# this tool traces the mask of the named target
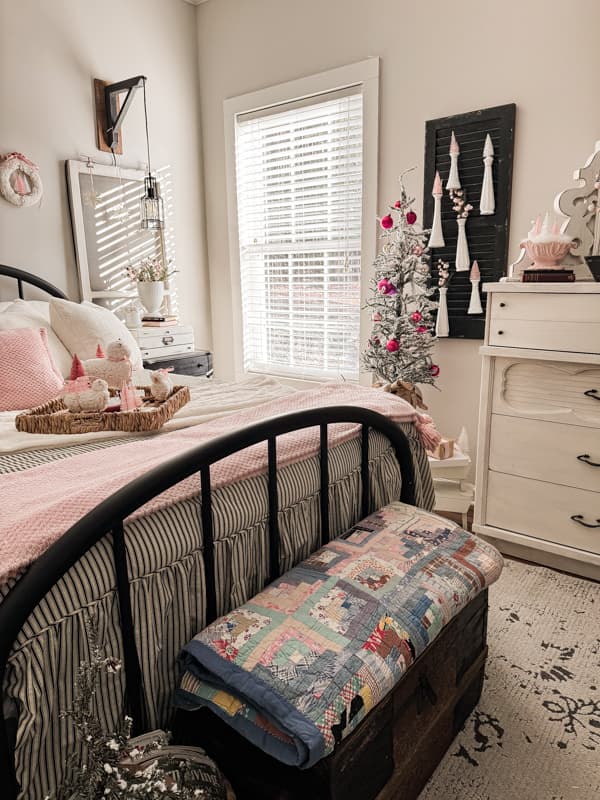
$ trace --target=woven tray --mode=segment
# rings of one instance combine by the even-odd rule
[[[19,431],[40,434],[74,434],[103,431],[147,432],[157,430],[190,400],[189,387],[175,386],[171,394],[166,400],[161,402],[154,400],[149,388],[143,387],[145,395],[142,408],[129,411],[74,413],[69,412],[60,397],[45,404],[19,414],[16,418],[16,426]]]

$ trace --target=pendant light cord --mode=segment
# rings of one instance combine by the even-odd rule
[[[147,110],[146,87],[146,77],[143,80],[143,99],[144,105],[145,127],[147,148],[148,164],[148,175],[151,176],[151,170],[150,149],[149,138],[148,117]]]

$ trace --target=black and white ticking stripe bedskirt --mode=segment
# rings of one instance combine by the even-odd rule
[[[85,614],[93,614],[98,620],[100,636],[107,654],[122,656],[117,600],[110,539],[108,535],[71,568],[38,606],[22,630],[10,660],[4,689],[9,714],[18,716],[16,758],[23,799],[40,800],[60,781],[66,754],[74,748],[72,727],[58,713],[71,704],[74,681],[80,661],[89,655],[84,626]],[[204,626],[204,581],[198,501],[194,499],[178,503],[130,523],[126,528],[133,612],[148,710],[147,728],[168,728],[171,715],[171,695],[177,681],[177,657],[183,645]],[[216,573],[219,615],[244,602],[262,589],[267,575],[267,476],[259,476],[216,490],[213,495]],[[278,474],[282,570],[289,569],[316,548],[319,534],[319,473],[317,456],[281,469]],[[360,519],[360,446],[357,438],[330,450],[330,531],[337,536]],[[400,476],[398,466],[388,440],[372,431],[370,444],[371,502],[373,509],[400,497]],[[427,458],[412,424],[401,425],[409,438],[414,459],[417,504],[429,510],[433,507],[434,494]],[[106,676],[96,696],[97,710],[107,730],[114,728],[123,711],[122,674]],[[79,447],[0,457],[0,472],[21,470],[49,460],[75,455]],[[10,587],[0,587],[0,595],[6,595]]]

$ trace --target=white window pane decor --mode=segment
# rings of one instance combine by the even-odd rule
[[[363,102],[360,86],[236,117],[235,135],[237,198],[239,236],[244,370],[298,378],[319,379],[335,378],[358,379],[359,359],[361,219],[362,204]]]

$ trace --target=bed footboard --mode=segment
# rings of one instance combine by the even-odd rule
[[[400,467],[402,482],[400,501],[415,503],[415,482],[411,450],[406,436],[391,420],[373,411],[351,406],[337,406],[303,411],[272,418],[211,441],[188,451],[133,481],[100,504],[77,523],[29,568],[0,605],[0,682],[4,685],[7,662],[16,639],[30,614],[53,586],[91,547],[108,534],[112,535],[112,557],[115,570],[124,658],[125,709],[133,718],[136,732],[142,731],[146,723],[144,688],[134,634],[135,626],[132,613],[124,522],[129,516],[153,498],[193,474],[199,474],[201,483],[200,498],[201,534],[200,546],[204,563],[206,624],[217,617],[217,596],[215,580],[212,501],[210,465],[248,447],[265,441],[268,451],[268,476],[269,583],[281,574],[278,520],[277,457],[277,437],[304,428],[319,427],[320,501],[320,544],[328,543],[330,537],[329,512],[328,425],[351,423],[361,425],[361,505],[364,518],[369,512],[369,430],[379,431],[390,440]],[[7,800],[15,799],[19,792],[14,766],[14,754],[3,703],[0,713],[0,775]]]

